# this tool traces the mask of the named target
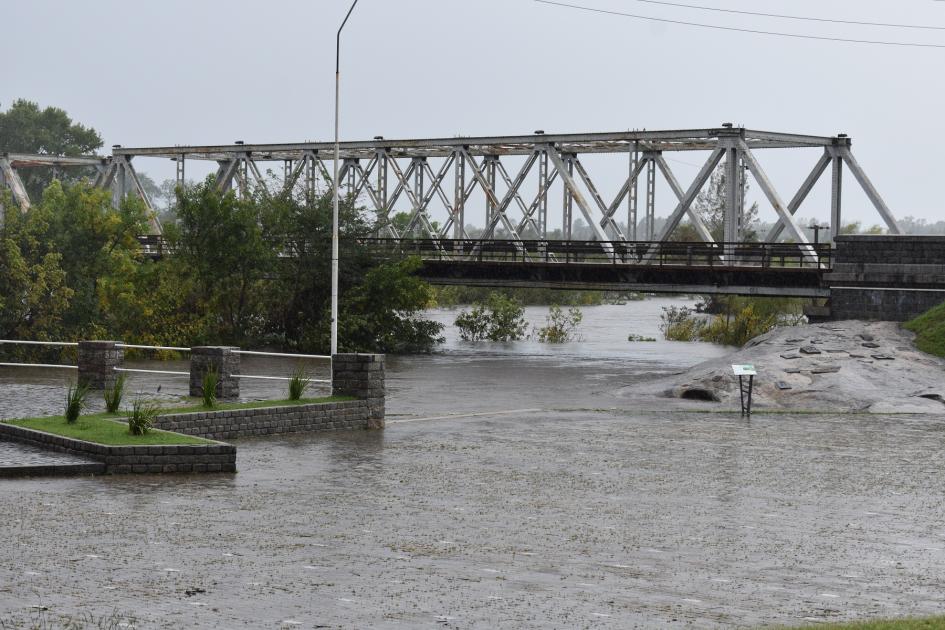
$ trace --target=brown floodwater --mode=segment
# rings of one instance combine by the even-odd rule
[[[441,353],[388,359],[388,427],[383,431],[240,440],[237,475],[92,477],[0,481],[0,621],[13,626],[38,617],[31,607],[46,607],[47,619],[126,614],[147,628],[397,628],[438,627],[466,628],[729,628],[942,612],[945,589],[945,417],[758,414],[749,420],[693,403],[687,410],[633,395],[634,384],[726,352],[703,344],[627,343],[627,333],[657,336],[659,300],[585,309],[584,343],[551,347],[531,342],[472,345],[450,336]],[[0,416],[29,415],[61,408],[63,375],[12,368],[0,372]],[[184,380],[134,378],[134,389],[166,396],[183,392]],[[248,360],[244,373],[291,373],[292,364]],[[281,384],[259,381],[243,387],[247,398],[279,395]],[[545,309],[529,309],[529,318],[539,324]],[[456,314],[441,310],[433,316],[449,322]]]

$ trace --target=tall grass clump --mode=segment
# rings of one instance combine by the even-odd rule
[[[86,406],[86,398],[89,390],[87,386],[74,383],[69,385],[66,398],[65,417],[67,423],[71,424],[75,423]]]
[[[311,379],[306,374],[303,367],[299,366],[294,372],[289,381],[289,389],[288,394],[289,400],[296,401],[300,400],[302,396],[311,383]]]
[[[216,391],[219,380],[219,374],[216,369],[210,368],[204,373],[202,384],[202,398],[204,407],[209,408],[213,408],[216,404]]]
[[[126,375],[120,372],[114,383],[111,387],[107,387],[104,391],[104,398],[106,406],[106,410],[112,414],[118,411],[123,398],[126,379]]]
[[[129,434],[137,436],[146,435],[153,427],[155,419],[159,413],[160,409],[157,405],[151,402],[137,399],[133,402],[132,411],[128,418]]]

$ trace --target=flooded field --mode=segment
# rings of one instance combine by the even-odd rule
[[[1,481],[0,621],[30,620],[33,606],[48,607],[48,616],[121,613],[138,617],[141,627],[515,628],[744,627],[940,612],[945,579],[945,486],[941,470],[945,423],[941,417],[881,416],[755,415],[750,421],[725,412],[662,410],[651,400],[633,400],[633,384],[725,353],[723,348],[697,344],[626,342],[628,333],[656,336],[661,300],[585,309],[584,343],[547,346],[532,342],[475,346],[458,341],[452,331],[442,351],[433,355],[389,359],[388,428],[381,432],[241,440],[237,475],[109,477]],[[0,372],[0,417],[60,409],[62,375],[6,371]],[[184,379],[134,379],[142,392],[182,393]],[[249,361],[244,373],[292,372],[293,364]],[[278,385],[250,381],[246,397],[278,396]],[[528,309],[531,322],[540,324],[547,309]],[[440,311],[433,316],[450,322],[456,313]]]

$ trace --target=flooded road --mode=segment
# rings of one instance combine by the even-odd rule
[[[0,621],[30,620],[30,606],[48,606],[50,616],[125,612],[142,620],[140,627],[518,628],[743,627],[941,612],[945,580],[944,417],[758,414],[749,421],[727,413],[654,411],[652,402],[633,402],[633,384],[653,374],[675,371],[726,351],[709,345],[626,342],[629,332],[656,337],[661,299],[585,309],[584,343],[547,346],[535,343],[469,345],[450,335],[441,353],[388,359],[388,428],[381,432],[239,440],[239,474],[202,477],[156,476],[1,481]],[[32,413],[38,403],[58,411],[62,391],[54,376],[39,384],[9,370],[0,373],[0,415]],[[171,378],[136,383],[143,391],[183,389],[185,382]],[[245,396],[278,395],[278,385],[252,383]],[[294,366],[246,362],[263,375]],[[548,309],[529,309],[531,322],[540,324]],[[438,311],[433,316],[451,322],[456,312]]]

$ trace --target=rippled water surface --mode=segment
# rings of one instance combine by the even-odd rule
[[[940,469],[945,436],[942,417],[758,414],[749,420],[710,409],[672,410],[634,395],[634,384],[724,353],[726,349],[700,344],[626,342],[629,333],[658,337],[659,309],[672,301],[651,300],[586,309],[580,344],[464,344],[450,328],[442,350],[432,355],[388,358],[388,427],[383,431],[240,440],[237,475],[108,477],[1,481],[0,621],[31,619],[30,606],[46,606],[51,617],[124,612],[143,620],[143,627],[521,628],[744,627],[939,612],[945,575],[945,481]],[[63,375],[0,368],[0,416],[59,412]],[[170,376],[132,379],[134,389],[166,396],[184,393],[186,380]],[[285,361],[252,358],[243,363],[246,374],[289,374],[295,365]],[[284,385],[271,381],[246,381],[245,398],[277,396]],[[529,308],[529,321],[541,325],[548,309]],[[142,362],[135,365],[186,370],[186,365]],[[458,311],[441,310],[431,316],[450,323]]]

